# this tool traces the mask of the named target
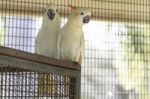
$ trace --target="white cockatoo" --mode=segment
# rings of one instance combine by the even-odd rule
[[[84,34],[82,30],[82,28],[83,24],[88,23],[90,20],[91,15],[91,11],[89,9],[85,8],[78,8],[74,6],[69,5],[73,10],[73,11],[69,17],[68,16],[68,20],[67,22],[64,26],[60,31],[58,35],[57,48],[57,57],[60,59],[72,62],[74,62],[81,65],[83,55],[85,39],[84,41]]]
[[[45,56],[56,58],[57,52],[57,40],[58,34],[60,30],[60,17],[57,12],[57,8],[55,4],[51,3],[52,4],[47,5],[45,11],[42,22],[41,28],[38,33],[36,39],[36,44],[35,53]]]
[[[56,5],[51,3],[52,4],[47,5],[43,17],[41,28],[38,33],[36,39],[36,44],[35,53],[45,56],[50,57],[56,58],[57,52],[57,40],[58,34],[60,30],[60,16],[58,15]],[[38,77],[38,91],[41,96],[45,96],[54,94],[55,90],[53,89],[58,88],[54,85],[48,85],[54,83],[54,79],[53,75],[43,74],[39,74]]]

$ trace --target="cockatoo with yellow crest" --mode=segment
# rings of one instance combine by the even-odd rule
[[[71,7],[73,11],[72,12],[70,16],[69,15],[67,23],[64,26],[59,33],[58,37],[57,48],[58,52],[57,55],[58,55],[57,57],[63,60],[64,60],[77,63],[77,64],[81,64],[83,55],[84,45],[85,41],[84,38],[84,34],[82,30],[82,28],[83,24],[88,23],[90,20],[91,13],[89,9],[85,8],[78,8],[74,6],[70,5],[68,6]]]
[[[36,49],[35,49],[37,54],[39,54],[45,56],[56,58],[57,52],[57,37],[60,30],[60,17],[57,12],[57,8],[55,4],[51,3],[52,4],[47,5],[45,11],[43,18],[43,19],[42,23],[41,28],[38,33],[36,39]]]

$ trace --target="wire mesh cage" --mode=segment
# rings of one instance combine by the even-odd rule
[[[80,72],[79,68],[67,68],[67,65],[69,66],[70,64],[65,64],[63,67],[63,65],[59,66],[58,64],[49,64],[54,62],[49,62],[49,61],[41,63],[39,61],[37,64],[38,59],[35,58],[37,57],[41,59],[39,60],[43,60],[44,58],[28,53],[19,52],[16,50],[14,50],[6,48],[0,48],[0,53],[3,55],[0,55],[0,98],[3,99],[21,99],[19,98],[26,99],[79,99],[80,97]],[[9,54],[2,51],[7,51],[15,53],[16,54]],[[23,54],[28,55],[25,60],[25,56],[22,57]],[[74,66],[78,67],[77,65],[73,65],[69,67]],[[56,59],[55,62],[59,62]],[[57,67],[55,66],[53,65],[57,65]],[[27,57],[31,56],[30,57],[30,58]],[[32,58],[32,60],[29,59]],[[64,62],[60,63],[63,64],[63,63]]]
[[[81,74],[81,99],[150,99],[150,60],[150,0],[0,0],[0,45],[3,46],[17,49],[29,52],[34,53],[35,44],[34,44],[35,38],[40,28],[42,22],[42,18],[44,6],[52,2],[57,5],[58,11],[61,16],[61,23],[62,27],[67,21],[67,18],[71,11],[68,7],[69,4],[79,7],[91,8],[90,9],[92,13],[92,17],[89,23],[82,28],[85,33],[85,46],[84,61],[82,65]],[[52,73],[53,74],[49,74],[50,78],[48,79],[52,79],[56,75]],[[66,79],[66,83],[71,80],[67,77],[62,77],[62,79]],[[52,90],[46,94],[50,95],[56,92]],[[45,74],[42,74],[40,78],[45,79]],[[41,82],[42,84],[47,82]],[[59,88],[53,86],[53,88]],[[39,93],[43,94],[39,91]]]

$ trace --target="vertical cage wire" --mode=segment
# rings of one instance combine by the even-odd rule
[[[84,61],[82,65],[81,84],[81,99],[150,99],[150,86],[149,82],[150,74],[149,76],[150,54],[150,38],[149,40],[150,34],[150,0],[75,0],[37,0],[38,1],[32,0],[0,0],[0,45],[22,50],[34,53],[34,41],[37,33],[40,28],[41,23],[42,19],[43,9],[45,5],[51,2],[55,3],[58,7],[62,20],[62,26],[67,22],[67,18],[71,11],[67,6],[70,4],[81,7],[86,7],[91,9],[92,13],[92,17],[91,22],[83,27],[83,31],[85,32],[85,37],[86,43]]]

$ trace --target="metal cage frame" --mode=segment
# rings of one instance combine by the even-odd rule
[[[64,62],[66,61],[54,59],[52,58],[39,55],[22,51],[9,48],[4,47],[0,47],[0,75],[1,77],[1,73],[4,72],[3,69],[8,70],[12,72],[13,72],[13,68],[17,68],[18,69],[17,72],[22,70],[26,72],[26,71],[33,72],[52,74],[54,73],[54,74],[67,76],[74,77],[76,82],[73,82],[73,84],[69,84],[70,87],[72,87],[73,92],[69,92],[70,95],[70,93],[74,96],[71,98],[61,98],[61,95],[58,99],[80,99],[80,83],[81,67],[78,65],[74,63]],[[2,97],[1,99],[5,98],[7,96],[3,96],[3,98],[2,95],[0,97]],[[2,82],[0,84],[1,88],[3,87]],[[57,96],[57,95],[53,95],[53,97],[58,97]],[[35,96],[38,97],[42,97],[39,95]],[[49,96],[51,98],[47,98],[50,99],[52,98]],[[71,91],[70,88],[69,91]],[[25,99],[27,98],[22,98]],[[3,75],[5,75],[4,73]],[[73,79],[72,81],[74,81]],[[70,81],[69,83],[71,83]],[[45,84],[44,82],[43,84]],[[9,88],[9,85],[8,86]],[[44,94],[43,95],[44,97]],[[56,99],[58,98],[55,98]]]

